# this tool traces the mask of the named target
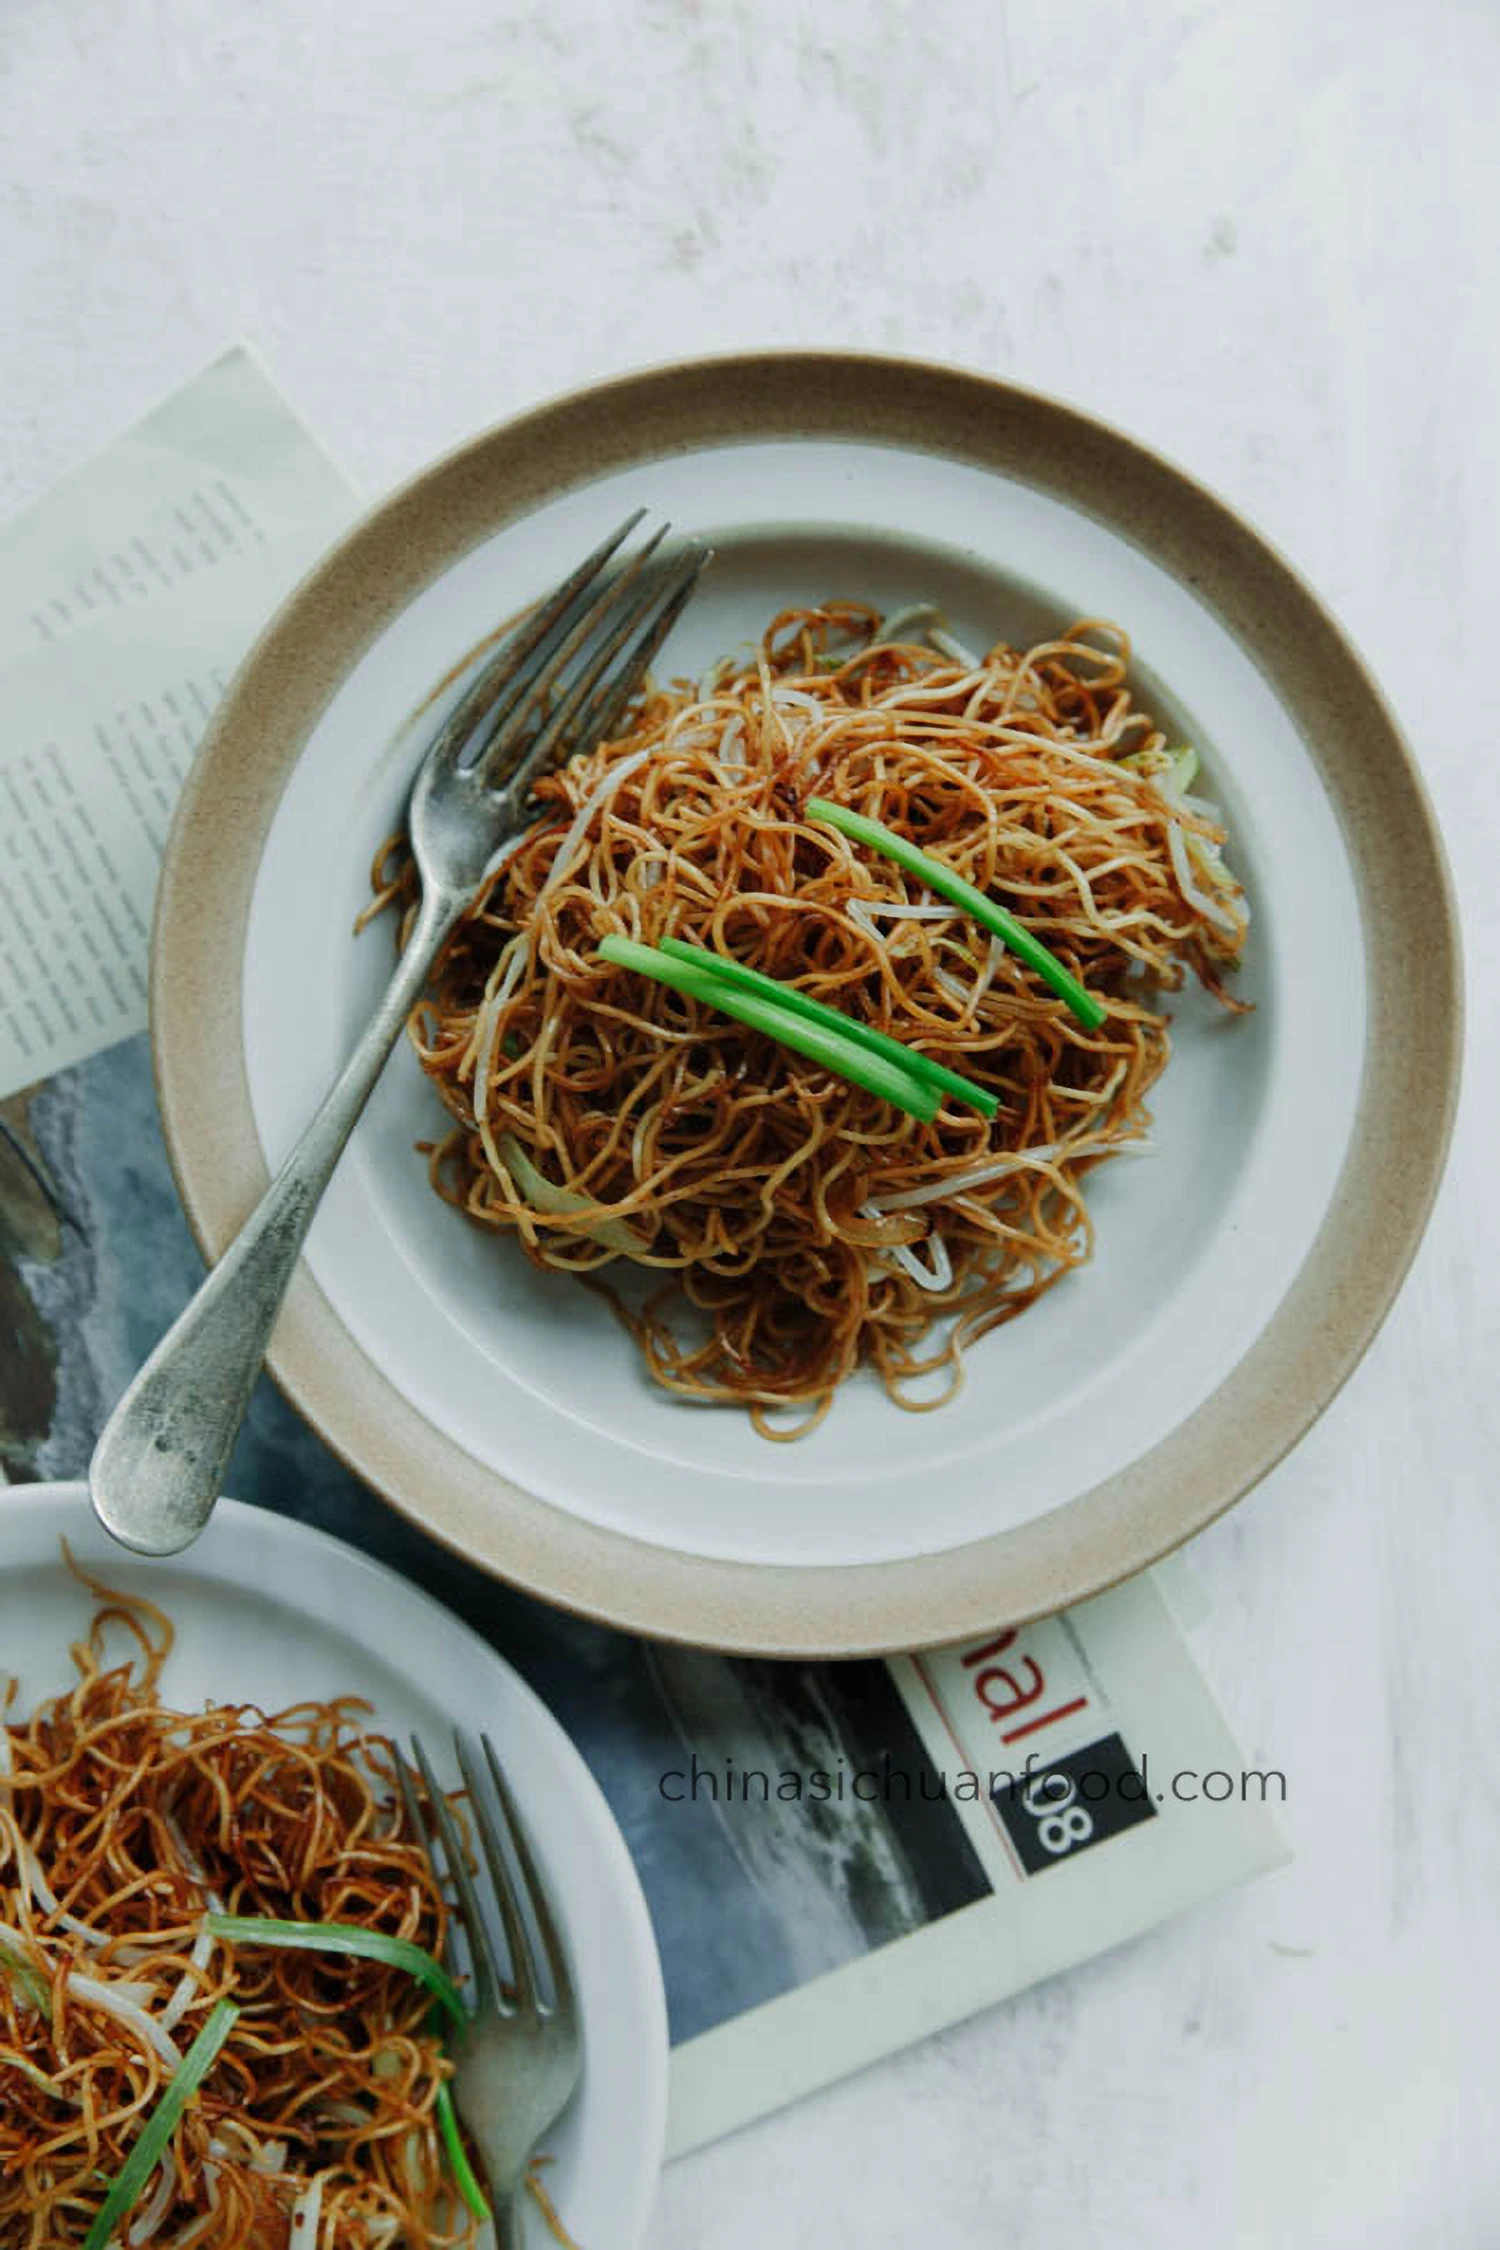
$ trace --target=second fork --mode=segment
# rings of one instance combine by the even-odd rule
[[[455,2064],[452,2098],[485,2166],[500,2250],[520,2250],[520,2208],[531,2158],[577,2087],[583,2056],[580,2020],[567,1958],[538,1868],[490,1738],[482,1734],[483,1770],[461,1734],[455,1744],[472,1820],[479,1869],[472,1872],[464,1841],[421,1741],[411,1744],[429,1817],[423,1818],[412,1772],[398,1752],[397,1773],[409,1824],[426,1846],[440,1881],[446,1864],[469,1954],[474,2007],[467,2025],[448,2042]],[[501,1959],[475,1875],[481,1871],[506,1941]]]

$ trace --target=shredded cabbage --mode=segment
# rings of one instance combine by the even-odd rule
[[[1174,749],[1165,747],[1128,753],[1117,761],[1119,765],[1152,780],[1162,795],[1175,802],[1190,788],[1199,771],[1198,753],[1192,745],[1181,745]]]
[[[496,1147],[523,1200],[542,1214],[572,1214],[594,1208],[592,1199],[549,1181],[541,1174],[513,1134],[501,1133]],[[645,1234],[624,1219],[605,1219],[578,1231],[627,1256],[637,1254],[647,1246]]]
[[[1173,820],[1168,829],[1168,846],[1176,879],[1187,903],[1227,935],[1238,939],[1248,914],[1238,882],[1223,861],[1222,846]],[[1187,795],[1200,770],[1197,752],[1190,744],[1176,748],[1134,752],[1118,762],[1152,780],[1160,794],[1171,806],[1217,818],[1215,809]],[[1196,880],[1193,864],[1216,890],[1234,892],[1241,902],[1241,919],[1237,919]]]
[[[903,1192],[874,1200],[871,1211],[881,1215],[954,1198],[1018,1170],[1040,1167],[1093,1154],[1155,1154],[1155,1144],[1143,1138],[1132,1139],[1084,1135],[1071,1139],[996,1156],[968,1170]]]
[[[653,754],[649,747],[630,754],[610,767],[601,781],[580,806],[554,858],[537,895],[538,905],[560,881],[595,814],[633,773]]]

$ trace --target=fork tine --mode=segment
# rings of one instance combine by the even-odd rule
[[[480,724],[559,623],[563,621],[647,512],[642,506],[633,513],[546,596],[533,607],[482,668],[444,724],[427,755],[427,764],[454,763]],[[505,697],[507,710],[515,698]]]
[[[422,1812],[413,1780],[412,1769],[398,1747],[393,1745],[397,1782],[404,1809],[413,1834],[423,1849],[438,1881],[442,1883],[442,1871],[438,1864],[429,1825]],[[483,1968],[471,1935],[470,1950],[475,1977],[475,1998],[479,2000],[483,1992]],[[460,1916],[468,1930],[467,1919],[461,1908]],[[447,1855],[451,1865],[452,1855],[450,1850]]]
[[[420,1844],[431,1862],[433,1857],[430,1839],[427,1832],[427,1824],[422,1814],[412,1778],[411,1769],[398,1747],[394,1751],[397,1780],[404,1809],[413,1834]]]
[[[430,1822],[440,1836],[451,1879],[458,1893],[461,1915],[467,1936],[478,2002],[490,2000],[503,2012],[509,2012],[502,1974],[491,1942],[457,1828],[419,1738],[412,1737],[412,1750],[426,1791]]]
[[[602,682],[595,700],[579,715],[578,726],[579,735],[593,742],[608,740],[616,722],[643,681],[653,659],[694,590],[698,579],[713,555],[712,548],[703,547],[696,550],[697,559],[675,593],[671,595],[646,633],[628,652],[616,678]]]
[[[597,589],[586,607],[576,616],[561,640],[542,653],[542,662],[532,666],[503,699],[472,762],[471,769],[480,780],[498,786],[503,759],[516,751],[538,710],[543,708],[569,666],[630,591],[670,527],[665,522],[602,588]]]
[[[709,550],[695,547],[655,579],[614,625],[508,779],[508,785],[520,794],[550,762],[565,739],[573,751],[589,748],[603,736],[605,724],[624,708],[691,592],[711,555]],[[619,674],[605,686],[605,682],[624,651]],[[597,693],[597,709],[588,709]],[[588,712],[587,730],[581,722]]]
[[[463,1737],[455,1731],[454,1740],[481,1848],[498,1905],[510,1956],[512,1976],[520,2009],[529,2013],[537,2008],[538,1984],[531,1944],[506,1860],[501,1836]]]
[[[570,2010],[573,2004],[571,1980],[547,1893],[538,1873],[526,1831],[519,1816],[492,1741],[485,1733],[480,1738],[495,1796],[506,1820],[515,1855],[528,1890],[533,1916],[546,1953],[559,2011]]]

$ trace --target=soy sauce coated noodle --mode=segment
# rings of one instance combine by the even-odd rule
[[[1161,729],[1130,698],[1126,636],[1092,621],[1026,652],[999,645],[977,663],[952,647],[882,638],[877,612],[836,602],[776,617],[756,654],[701,685],[653,691],[631,712],[625,733],[540,784],[541,819],[507,858],[445,948],[410,1036],[455,1125],[430,1158],[434,1186],[479,1225],[517,1235],[534,1261],[605,1286],[658,1383],[690,1400],[747,1405],[765,1436],[797,1436],[823,1418],[841,1381],[868,1363],[897,1404],[924,1412],[957,1389],[966,1347],[1034,1302],[1093,1247],[1084,1184],[1094,1164],[1146,1134],[1146,1096],[1169,1058],[1168,1028],[1153,1002],[1192,972],[1232,1010],[1221,976],[1236,963],[1249,919],[1241,889],[1223,869],[1215,809],[1184,795]],[[993,1123],[950,1102],[926,1125],[688,998],[599,960],[607,932],[653,943],[668,933],[732,955],[958,1069],[999,1096]],[[1093,1033],[981,929],[892,865],[805,815],[815,794],[855,808],[909,838],[1015,912],[1109,1010]],[[376,906],[415,895],[396,839],[375,866]],[[610,1286],[627,1264],[662,1277],[643,1303]]]
[[[56,2250],[83,2242],[106,2191],[215,2000],[230,1995],[241,2013],[158,2171],[116,2239],[184,2250],[370,2250],[440,2250],[476,2239],[451,2193],[433,2114],[439,2085],[450,2069],[429,2021],[430,1997],[402,1971],[368,1961],[201,1942],[204,1911],[361,1924],[442,1954],[446,1911],[422,1847],[405,1833],[385,1742],[361,1730],[367,1707],[351,1697],[267,1715],[246,1707],[212,1707],[191,1716],[162,1707],[157,1686],[173,1633],[159,1609],[92,1587],[102,1604],[88,1638],[73,1649],[78,1683],[22,1721],[11,1711],[0,1735],[0,2237],[9,2250]],[[110,1630],[127,1636],[127,1661],[108,1658]],[[317,2204],[318,2225],[294,2232],[294,2214]]]

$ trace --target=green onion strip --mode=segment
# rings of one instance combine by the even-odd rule
[[[240,1917],[211,1911],[204,1918],[204,1927],[211,1935],[225,1941],[364,1958],[404,1970],[433,1994],[457,2024],[468,2020],[458,1985],[440,1963],[411,1941],[347,1924],[285,1921],[272,1918]]]
[[[788,1009],[783,992],[775,1002],[736,985],[719,973],[718,956],[712,970],[612,933],[601,940],[600,955],[608,961],[677,990],[768,1035],[794,1051],[927,1123],[936,1115],[940,1099],[938,1087],[915,1074],[908,1057],[898,1064],[851,1039],[846,1020],[837,1031]]]
[[[915,1077],[945,1091],[987,1117],[993,1117],[998,1106],[997,1097],[965,1077],[902,1042],[808,996],[795,986],[786,985],[736,960],[671,937],[662,938],[659,949],[679,961],[704,967],[740,989],[758,994],[812,1023],[816,1023],[895,1063]]]
[[[432,1993],[437,2004],[432,2015],[435,2028],[444,2012],[460,2027],[469,2020],[456,1982],[437,1960],[411,1941],[352,1925],[309,1923],[211,1913],[205,1917],[205,1927],[216,1937],[228,1941],[370,1959],[405,1971]],[[436,2121],[452,2177],[467,2208],[478,2220],[487,2221],[493,2216],[464,2149],[449,2085],[445,2079],[436,2090]]]
[[[1087,1028],[1098,1029],[1108,1012],[1022,923],[971,883],[903,837],[873,819],[816,795],[807,801],[806,814],[888,858],[923,882],[933,892],[965,910],[1038,974]]]
[[[85,2238],[84,2250],[106,2250],[118,2221],[132,2208],[165,2152],[184,2110],[205,2079],[231,2031],[239,2012],[233,2004],[224,1999],[215,2004],[165,2089],[111,2186]]]
[[[449,2084],[445,2079],[438,2086],[436,2102],[436,2120],[450,2171],[470,2214],[483,2223],[489,2221],[493,2214],[464,2148]]]

